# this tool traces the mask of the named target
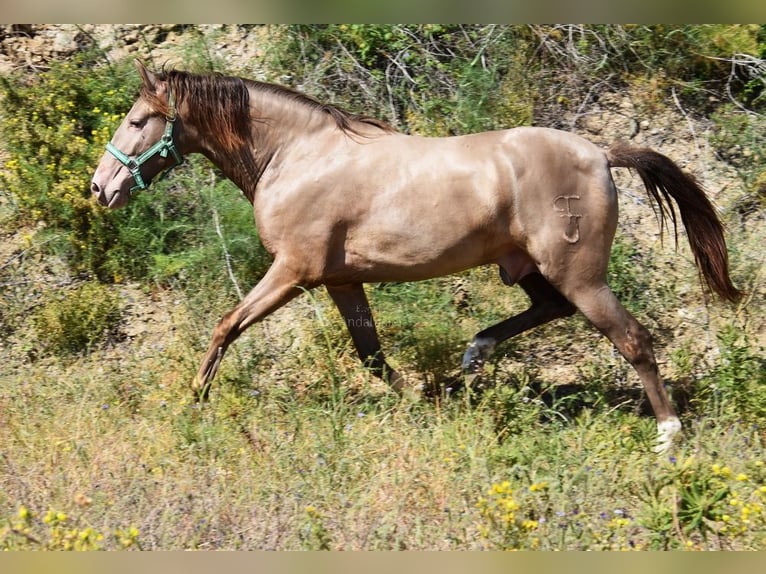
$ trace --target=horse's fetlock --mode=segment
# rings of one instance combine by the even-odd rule
[[[482,368],[486,360],[491,354],[495,347],[495,341],[490,339],[479,338],[475,338],[468,346],[463,356],[462,367],[464,371],[471,373],[476,372]]]
[[[658,423],[657,427],[658,435],[655,450],[656,454],[664,454],[668,452],[673,445],[681,430],[682,426],[678,418],[673,416],[663,421]]]

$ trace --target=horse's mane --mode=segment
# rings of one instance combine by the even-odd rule
[[[248,91],[244,79],[219,75],[199,75],[173,70],[168,71],[164,70],[156,76],[160,80],[168,83],[176,100],[176,107],[185,102],[195,110],[195,122],[201,130],[216,138],[217,142],[225,149],[232,150],[240,149],[250,141],[251,137],[249,126],[250,112]],[[170,112],[167,99],[158,95],[146,86],[142,86],[140,95],[159,113],[169,116]]]
[[[377,119],[349,112],[337,106],[322,103],[308,95],[284,86],[218,74],[195,74],[175,70],[163,71],[157,75],[159,80],[168,82],[179,104],[184,101],[197,111],[195,121],[202,130],[218,138],[218,143],[228,149],[240,149],[249,142],[251,138],[249,88],[275,95],[317,111],[328,114],[343,132],[359,134],[360,124],[375,127],[386,132],[395,131],[388,124]],[[169,116],[168,102],[144,86],[140,94],[158,112]]]
[[[317,111],[328,114],[335,122],[338,128],[345,132],[359,135],[359,129],[355,124],[362,124],[375,127],[387,132],[395,131],[389,124],[373,117],[353,113],[334,105],[323,103],[310,96],[291,88],[276,84],[248,80],[248,85],[255,86],[257,90],[283,97]]]

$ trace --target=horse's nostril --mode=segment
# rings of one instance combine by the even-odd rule
[[[95,182],[92,182],[91,185],[91,190],[92,194],[96,195],[100,193],[100,189],[99,185]]]

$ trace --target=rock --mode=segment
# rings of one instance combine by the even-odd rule
[[[53,52],[67,54],[71,53],[77,50],[78,46],[78,35],[80,35],[79,31],[75,30],[60,30],[55,34],[51,48]]]
[[[595,113],[597,114],[586,115],[582,123],[582,127],[588,132],[592,134],[601,134],[603,127],[603,119],[602,114]]]

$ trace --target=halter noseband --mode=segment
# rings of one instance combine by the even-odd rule
[[[173,130],[176,117],[175,101],[171,90],[169,88],[168,95],[169,114],[166,118],[166,125],[161,139],[136,158],[131,158],[119,150],[110,142],[106,144],[106,150],[109,152],[129,170],[134,179],[135,185],[131,187],[130,192],[147,189],[152,181],[145,183],[140,171],[141,166],[157,154],[165,158],[171,153],[176,163],[165,170],[163,177],[174,167],[182,163],[183,157],[176,147],[173,137]]]

